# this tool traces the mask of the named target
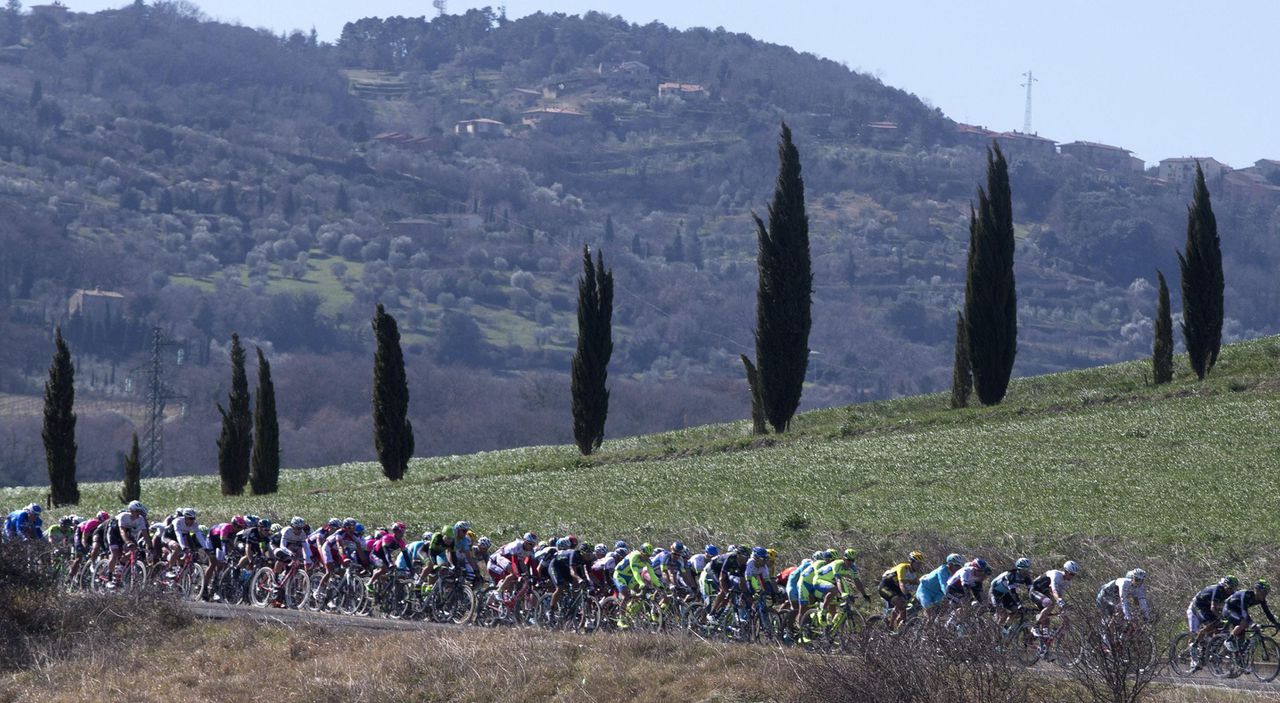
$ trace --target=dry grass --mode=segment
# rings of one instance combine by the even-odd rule
[[[766,648],[721,646],[661,637],[579,637],[457,628],[419,633],[374,633],[332,630],[321,627],[288,628],[243,622],[201,623],[119,652],[105,642],[68,665],[55,665],[25,672],[0,682],[0,701],[80,702],[86,700],[172,701],[244,701],[249,690],[255,700],[347,703],[351,701],[584,701],[795,701],[796,671],[783,654]]]

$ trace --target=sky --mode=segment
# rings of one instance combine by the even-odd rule
[[[838,61],[913,94],[957,120],[1000,130],[1023,129],[1026,94],[1024,72],[1033,73],[1032,131],[1060,142],[1083,140],[1122,146],[1151,164],[1165,158],[1183,156],[1212,157],[1239,169],[1261,158],[1280,159],[1280,131],[1274,127],[1280,99],[1275,83],[1280,62],[1272,45],[1280,21],[1280,1],[1238,0],[1217,11],[1200,0],[1076,0],[1072,2],[916,0],[905,2],[854,0],[810,0],[785,3],[741,0],[507,0],[506,11],[512,19],[539,11],[577,14],[595,9],[641,24],[656,20],[674,28],[721,27]],[[433,16],[431,0],[195,0],[210,17],[280,31],[316,29],[322,40],[335,41],[345,23],[366,16]],[[126,5],[129,0],[62,0],[75,12],[89,12]],[[471,8],[504,3],[448,0],[448,13],[457,14]]]

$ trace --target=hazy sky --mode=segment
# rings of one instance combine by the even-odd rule
[[[1022,129],[1025,100],[1022,74],[1030,69],[1035,75],[1032,131],[1059,141],[1088,140],[1123,146],[1150,163],[1170,156],[1211,156],[1239,168],[1262,158],[1280,158],[1280,131],[1273,125],[1280,99],[1276,89],[1277,58],[1273,40],[1280,23],[1280,1],[1244,0],[1224,4],[1227,10],[1188,0],[1082,0],[1054,3],[1002,0],[961,3],[953,0],[765,2],[754,0],[511,0],[505,4],[512,19],[538,11],[576,13],[596,9],[640,23],[656,20],[673,27],[717,26],[847,63],[849,67],[878,75],[884,83],[911,92],[958,120],[1001,130]],[[210,17],[280,30],[316,28],[322,40],[336,40],[344,23],[364,16],[435,15],[430,0],[196,0]],[[86,12],[128,4],[126,0],[62,0],[73,10]],[[447,1],[449,13],[502,2]]]

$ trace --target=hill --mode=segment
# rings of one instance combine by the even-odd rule
[[[414,460],[404,481],[389,484],[374,465],[358,463],[282,473],[280,494],[262,497],[223,498],[213,477],[144,480],[143,499],[160,510],[178,504],[198,505],[210,521],[232,513],[253,512],[282,519],[298,513],[315,520],[352,514],[373,525],[403,519],[416,528],[466,518],[497,541],[533,528],[541,533],[573,531],[600,540],[635,539],[771,543],[793,552],[816,542],[856,540],[868,547],[924,538],[1013,548],[1034,545],[1059,553],[1095,540],[1153,550],[1211,548],[1233,554],[1275,544],[1272,498],[1280,492],[1280,479],[1273,470],[1280,451],[1280,435],[1270,431],[1280,419],[1280,337],[1227,346],[1209,382],[1197,383],[1184,367],[1173,385],[1148,386],[1148,365],[1138,362],[1017,380],[1002,406],[949,411],[942,396],[922,396],[801,414],[788,436],[751,439],[741,422],[606,442],[599,455],[584,460],[569,446],[541,447]],[[81,485],[86,508],[115,504],[116,484]],[[40,499],[43,488],[0,489],[4,505]],[[1229,485],[1230,499],[1216,499]]]
[[[513,21],[486,10],[433,18],[368,18],[352,22],[333,46],[299,33],[284,37],[204,20],[185,3],[137,4],[108,13],[4,15],[11,48],[0,66],[0,303],[0,393],[38,397],[53,324],[63,324],[77,360],[80,399],[139,403],[152,325],[177,342],[166,359],[182,413],[168,425],[167,462],[171,473],[208,472],[215,462],[216,402],[226,390],[225,341],[233,330],[271,354],[278,387],[284,465],[303,466],[371,459],[367,398],[371,346],[367,324],[375,301],[385,301],[404,329],[419,448],[429,456],[568,441],[567,377],[580,246],[602,247],[617,276],[612,416],[606,432],[615,437],[742,418],[748,409],[737,354],[751,349],[754,238],[747,217],[768,201],[778,121],[786,118],[797,134],[809,197],[815,262],[814,355],[803,407],[816,408],[938,390],[949,381],[951,320],[962,294],[966,206],[980,178],[986,137],[975,139],[907,92],[818,57],[725,31],[632,24],[608,14],[539,14]],[[1020,376],[1134,358],[1148,348],[1154,267],[1173,272],[1187,197],[1176,184],[1017,147],[1009,143],[1019,247]],[[1275,205],[1211,182],[1224,243],[1229,340],[1275,332],[1280,305],[1270,273],[1280,251],[1273,224]],[[116,412],[81,416],[82,476],[112,477],[137,423]],[[0,414],[0,483],[27,483],[39,476],[36,418]],[[123,295],[122,314],[71,313],[75,290],[102,288]]]

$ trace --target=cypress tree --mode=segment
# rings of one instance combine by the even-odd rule
[[[345,213],[350,211],[350,202],[348,194],[345,188],[345,184],[340,184],[337,192],[335,206],[337,210]]]
[[[962,313],[958,312],[956,321],[953,375],[953,382],[950,401],[952,409],[957,409],[967,407],[969,398],[972,391],[972,375],[969,356],[970,352],[967,336],[967,330]]]
[[[604,227],[603,240],[606,243],[612,243],[615,236],[615,231],[611,215],[607,213]]]
[[[998,145],[987,150],[987,189],[978,188],[978,210],[971,206],[970,239],[963,318],[965,323],[973,383],[979,399],[985,405],[995,405],[1005,397],[1017,350],[1017,306],[1013,262],[1015,240],[1007,164]]]
[[[597,251],[597,263],[593,265],[588,247],[583,247],[583,273],[578,282],[578,336],[576,350],[571,362],[571,389],[574,438],[582,454],[589,455],[601,446],[608,412],[609,392],[606,386],[607,368],[613,349],[611,326],[613,290],[613,272],[604,268],[602,252]]]
[[[227,410],[218,404],[217,408],[222,418],[221,434],[217,442],[219,471],[222,495],[241,495],[249,476],[249,465],[252,446],[252,419],[250,409],[250,401],[244,364],[244,352],[237,333],[233,333],[230,354],[232,377]]]
[[[765,416],[776,432],[784,432],[799,405],[809,355],[808,340],[811,324],[812,275],[804,188],[798,151],[793,144],[789,127],[783,121],[778,145],[779,167],[773,199],[770,205],[768,226],[753,212],[752,217],[756,225],[758,244],[758,276],[756,342],[756,363],[761,401]]]
[[[131,449],[124,462],[124,472],[122,489],[119,497],[122,503],[126,504],[134,500],[139,500],[141,495],[139,446],[137,434],[133,433],[132,438]]]
[[[56,506],[80,503],[76,475],[76,463],[77,447],[75,436],[76,416],[74,412],[74,371],[68,346],[63,338],[60,327],[55,329],[55,344],[56,350],[49,368],[49,378],[45,385],[44,414],[42,436],[45,448],[52,503]]]
[[[252,492],[256,495],[263,495],[277,492],[280,463],[279,434],[274,389],[270,365],[261,349],[257,347],[258,367],[258,386],[255,401],[253,422],[255,441],[252,448],[250,482]]]
[[[231,184],[226,183],[220,198],[219,211],[227,216],[238,217],[239,215],[236,192]]]
[[[1183,313],[1182,331],[1190,363],[1198,378],[1203,380],[1215,364],[1220,350],[1224,311],[1224,280],[1219,238],[1216,223],[1202,169],[1197,162],[1193,201],[1188,210],[1187,238],[1184,252],[1179,252]]]
[[[414,437],[411,423],[407,416],[409,396],[397,322],[379,302],[372,323],[376,344],[372,404],[376,450],[385,476],[394,481],[403,478],[414,449]]]
[[[1170,308],[1170,294],[1162,272],[1157,271],[1159,289],[1156,316],[1154,327],[1153,354],[1152,359],[1154,384],[1159,385],[1170,382],[1173,376],[1173,353],[1172,322]]]
[[[744,366],[751,400],[752,435],[759,435],[767,434],[768,430],[760,396],[758,370],[745,354],[740,354],[740,358]]]

